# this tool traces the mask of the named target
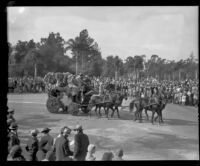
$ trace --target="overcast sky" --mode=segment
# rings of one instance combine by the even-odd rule
[[[156,54],[162,58],[170,60],[176,60],[185,59],[193,52],[196,57],[198,57],[198,7],[178,7],[173,6],[167,7],[161,7],[157,6],[155,7],[8,7],[8,41],[15,45],[18,40],[27,41],[34,39],[35,42],[39,42],[41,37],[47,37],[50,32],[59,33],[66,41],[70,38],[75,38],[83,29],[87,29],[91,37],[98,43],[102,53],[103,59],[109,55],[117,55],[124,60],[129,56],[146,54],[148,60],[152,54]]]

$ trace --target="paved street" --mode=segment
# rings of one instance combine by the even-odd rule
[[[54,136],[58,135],[60,128],[66,125],[73,127],[78,123],[83,124],[84,132],[89,135],[90,142],[97,144],[97,150],[96,152],[97,160],[100,160],[103,152],[111,150],[112,152],[121,146],[124,150],[124,159],[133,160],[199,160],[199,139],[198,116],[198,108],[193,107],[168,104],[163,112],[164,124],[160,126],[158,123],[152,124],[144,119],[142,124],[134,121],[133,120],[133,114],[128,113],[128,106],[119,111],[122,118],[118,119],[116,113],[114,118],[109,120],[104,117],[98,119],[95,115],[94,110],[92,113],[92,118],[80,112],[79,116],[74,116],[66,114],[52,114],[47,111],[46,106],[47,94],[25,94],[21,95],[15,94],[8,94],[8,106],[14,108],[15,108],[15,117],[19,125],[19,135],[23,145],[26,141],[30,130],[37,127],[40,131],[43,127],[48,127],[52,129],[50,133]],[[126,106],[130,103],[130,100],[123,102],[123,105]],[[73,139],[73,132],[72,135],[70,139]],[[151,116],[151,112],[147,113]]]

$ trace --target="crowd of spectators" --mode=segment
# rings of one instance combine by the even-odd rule
[[[8,88],[9,92],[16,93],[38,93],[45,92],[45,85],[43,81],[43,78],[40,77],[34,78],[30,76],[27,76],[23,77],[12,77],[8,78]]]
[[[40,131],[38,129],[34,129],[30,131],[30,136],[26,143],[25,147],[23,148],[20,140],[18,136],[18,125],[14,117],[14,109],[9,109],[7,118],[8,132],[8,156],[7,160],[10,161],[95,161],[96,159],[95,154],[97,147],[96,145],[90,143],[88,135],[84,133],[82,125],[78,125],[73,129],[67,126],[62,127],[58,136],[54,138],[50,133],[51,129],[47,127]],[[110,152],[112,151],[105,152],[100,160],[106,161],[115,160],[123,160],[123,149],[119,149],[115,152]],[[69,137],[73,131],[74,133],[74,138],[70,142]],[[43,133],[42,134],[41,138],[37,138],[39,133]],[[71,147],[73,144],[73,148]],[[27,151],[24,153],[23,151]]]
[[[173,81],[165,80],[159,81],[155,79],[145,79],[141,81],[135,82],[134,80],[128,79],[118,79],[118,80],[107,78],[94,78],[92,80],[94,87],[97,87],[95,89],[99,91],[99,93],[104,94],[106,93],[106,89],[105,87],[109,84],[113,84],[116,86],[115,87],[127,92],[129,97],[133,97],[137,96],[143,98],[151,96],[152,94],[153,93],[157,91],[162,92],[167,95],[168,101],[169,103],[185,105],[194,106],[198,106],[199,102],[199,81],[197,80],[191,80],[189,79],[181,81]]]
[[[144,79],[141,81],[136,81],[132,79],[128,78],[118,78],[117,80],[113,78],[105,77],[90,77],[86,76],[90,81],[91,79],[91,85],[93,86],[94,90],[101,94],[105,94],[106,92],[106,88],[105,88],[108,84],[112,84],[115,86],[116,90],[119,89],[123,91],[127,92],[128,96],[131,97],[138,95],[142,97],[148,96],[153,91],[161,91],[168,95],[169,102],[176,104],[195,106],[198,106],[199,100],[199,81],[197,80],[193,80],[189,79],[181,81],[173,81],[165,80],[159,81],[153,78]],[[28,93],[45,92],[45,86],[44,79],[40,77],[35,78],[27,76],[29,77],[17,78],[9,78],[9,90],[14,92],[23,93],[30,92]]]

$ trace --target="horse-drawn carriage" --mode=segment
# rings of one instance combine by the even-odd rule
[[[47,110],[52,113],[68,113],[73,115],[77,115],[79,111],[80,108],[82,112],[87,113],[89,112],[88,105],[90,98],[92,95],[92,88],[89,79],[84,79],[84,80],[69,73],[49,73],[44,77],[44,81],[46,86],[46,90],[48,94],[48,98],[46,104]]]

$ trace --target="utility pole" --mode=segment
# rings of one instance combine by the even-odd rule
[[[77,52],[76,54],[76,76],[78,71],[77,58]]]

